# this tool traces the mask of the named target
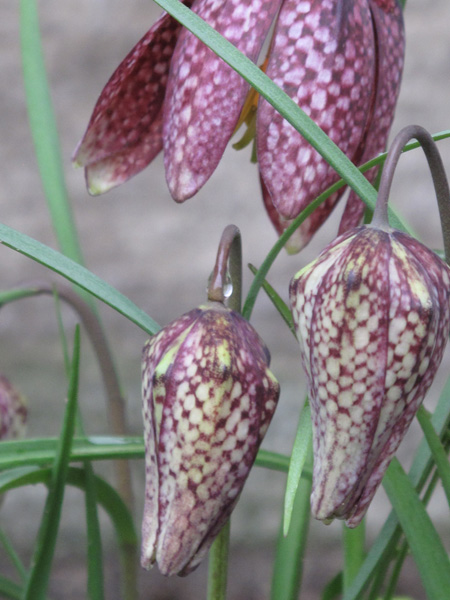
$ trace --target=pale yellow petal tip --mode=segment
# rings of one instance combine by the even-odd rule
[[[87,172],[87,185],[88,193],[92,196],[97,196],[105,193],[115,187],[118,184],[107,179],[103,179],[99,177],[91,177]]]
[[[78,169],[84,166],[82,162],[77,159],[75,155],[72,159],[71,164],[72,164],[72,168],[77,169]]]

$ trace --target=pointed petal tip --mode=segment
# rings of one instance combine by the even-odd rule
[[[116,186],[115,185],[100,179],[101,178],[90,177],[88,169],[86,169],[86,178],[87,188],[89,195],[93,196],[93,197],[101,195]]]
[[[185,166],[179,171],[176,176],[173,177],[172,170],[166,168],[166,181],[171,195],[174,201],[178,203],[182,203],[194,196],[202,186],[203,182],[199,183],[190,169]]]

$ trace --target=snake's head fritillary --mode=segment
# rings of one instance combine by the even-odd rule
[[[298,273],[290,284],[290,301],[301,349],[302,362],[307,375],[313,419],[314,443],[314,470],[311,502],[313,515],[320,520],[345,519],[348,526],[354,527],[361,521],[390,462],[435,376],[449,335],[450,269],[438,256],[412,237],[396,230],[362,226],[339,237],[325,249],[317,259]]]
[[[24,397],[10,382],[6,377],[0,375],[0,440],[14,439],[23,437],[25,433],[27,416],[28,412],[27,407],[27,403]]]
[[[279,14],[270,51],[266,73],[278,85],[313,119],[353,163],[360,165],[385,150],[399,91],[404,58],[404,39],[402,10],[397,0],[284,0]],[[340,178],[335,171],[306,140],[264,99],[260,98],[257,114],[257,147],[260,172],[273,209],[268,213],[277,231],[282,230],[318,196]],[[333,195],[303,222],[290,245],[289,252],[301,250],[329,215],[342,195],[342,190]],[[365,205],[352,193],[341,224],[341,233],[359,224]],[[374,181],[376,168],[367,175]]]
[[[143,353],[143,411],[146,447],[146,493],[142,532],[142,565],[148,569],[155,561],[164,575],[180,574],[184,575],[196,568],[233,510],[274,412],[279,394],[279,385],[270,371],[268,350],[253,328],[244,318],[217,302],[211,302],[188,313],[171,323],[148,341]]]

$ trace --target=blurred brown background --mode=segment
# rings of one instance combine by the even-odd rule
[[[180,206],[172,201],[166,188],[161,157],[131,182],[99,198],[90,198],[85,190],[83,173],[72,169],[69,158],[84,130],[98,94],[113,70],[161,12],[155,4],[142,0],[40,0],[39,5],[45,55],[59,130],[68,188],[88,268],[121,291],[163,325],[204,300],[207,277],[213,265],[217,244],[223,228],[231,221],[240,227],[243,238],[244,263],[259,265],[277,238],[262,208],[256,169],[249,161],[249,152],[228,150],[214,175],[197,197]],[[0,221],[56,248],[29,135],[21,74],[18,2],[3,2],[0,7]],[[29,436],[57,435],[61,419],[66,383],[54,309],[50,298],[25,300],[2,309],[0,323],[0,370],[20,386],[30,402]],[[449,128],[450,68],[450,4],[445,0],[408,0],[405,16],[407,48],[403,85],[392,133],[415,122],[434,132]],[[262,600],[268,596],[270,572],[285,476],[255,468],[233,517],[229,600]],[[283,387],[279,408],[263,447],[289,453],[305,389],[297,345],[264,295],[259,296],[252,322],[270,346],[273,369]],[[422,153],[416,150],[400,160],[391,199],[423,240],[434,248],[442,245],[432,185]],[[68,489],[51,585],[51,598],[69,600],[85,599],[85,538],[82,494]],[[146,335],[108,307],[100,306],[127,400],[130,432],[141,434],[140,395],[140,354]],[[324,584],[340,569],[339,541],[341,524],[324,525],[314,522],[311,527],[305,570],[304,600],[317,598]],[[26,563],[29,559],[46,492],[38,486],[9,493],[0,512],[0,523],[8,531]],[[89,434],[108,433],[104,396],[95,360],[87,339],[84,335],[80,402]],[[141,574],[142,597],[154,600],[187,600],[204,597],[206,569],[204,564],[189,578],[165,580],[155,571]],[[340,208],[300,256],[280,255],[268,279],[286,300],[288,283],[293,274],[315,256],[335,235]],[[44,268],[4,247],[0,252],[0,289],[4,290],[32,279],[55,279]],[[119,599],[117,558],[110,524],[103,514],[107,599]],[[369,538],[373,538],[389,510],[382,489],[368,513]],[[448,539],[450,532],[448,509],[440,491],[432,503],[433,516],[440,521],[440,530]],[[402,586],[416,600],[425,599],[411,559]],[[143,463],[137,460],[133,466],[138,528],[142,507]],[[421,434],[415,425],[401,448],[405,466]],[[430,407],[439,392],[450,366],[448,354],[428,400]],[[448,172],[450,168],[450,141],[439,144]],[[69,333],[77,321],[70,309],[62,310]],[[11,568],[0,548],[0,573]],[[109,473],[110,465],[100,464],[98,472]],[[244,286],[247,291],[251,274],[245,272]]]

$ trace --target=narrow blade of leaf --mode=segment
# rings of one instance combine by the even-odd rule
[[[0,241],[6,246],[44,265],[98,298],[134,323],[149,334],[154,335],[160,328],[158,324],[128,299],[111,286],[77,263],[51,248],[3,224],[0,224]]]
[[[282,318],[287,325],[292,334],[296,337],[296,333],[294,324],[290,309],[286,303],[282,299],[273,287],[264,279],[262,286],[269,298],[272,302]],[[248,266],[254,275],[259,271],[254,265],[250,264]]]
[[[398,461],[394,458],[383,480],[383,484],[399,520],[407,540],[421,577],[422,582],[427,593],[428,600],[446,600],[450,587],[450,561],[441,540],[411,482]]]
[[[40,527],[31,569],[24,594],[24,600],[45,600],[58,532],[70,455],[72,440],[75,428],[75,420],[77,404],[80,351],[80,341],[79,326],[75,332],[73,355],[67,399],[67,403],[58,448],[53,467],[49,489],[43,516]]]
[[[288,535],[284,533],[283,520],[280,526],[278,537],[271,589],[271,600],[295,600],[299,599],[303,570],[303,562],[306,549],[310,519],[310,498],[312,483],[311,478],[303,477],[301,484],[296,491]],[[310,447],[311,457],[312,459],[312,451]]]
[[[308,455],[311,450],[312,440],[311,415],[309,403],[306,401],[300,414],[295,441],[293,447],[289,467],[285,495],[283,524],[283,532],[285,536],[288,535],[296,494]]]
[[[417,417],[430,449],[440,477],[444,491],[446,495],[447,501],[450,507],[450,464],[445,450],[434,428],[430,417],[424,407],[422,405],[417,413]]]

